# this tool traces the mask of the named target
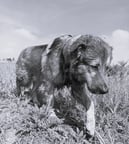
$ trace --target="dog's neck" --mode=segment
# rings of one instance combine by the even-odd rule
[[[75,99],[85,107],[87,111],[89,109],[91,102],[91,101],[87,94],[86,84],[85,83],[83,84],[79,84],[75,82],[72,84],[72,93]]]

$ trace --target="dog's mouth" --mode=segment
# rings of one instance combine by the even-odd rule
[[[91,87],[93,88],[90,87],[86,84],[85,84],[88,91],[93,94],[104,94],[108,93],[108,87],[106,86],[101,87],[103,88],[97,87],[95,88]]]

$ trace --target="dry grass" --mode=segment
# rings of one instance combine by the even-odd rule
[[[21,100],[15,96],[15,64],[10,62],[8,63],[0,63],[0,144],[88,144],[85,138],[85,131],[83,128],[85,124],[85,110],[81,105],[77,104],[75,100],[70,96],[69,89],[65,88],[61,91],[55,92],[56,98],[58,103],[62,103],[58,107],[59,111],[58,114],[59,118],[52,119],[49,115],[43,115],[45,109],[44,107],[40,108],[40,109],[27,103],[30,101],[27,99]],[[90,94],[94,101],[96,108],[96,131],[94,143],[97,144],[129,144],[129,76],[127,73],[124,75],[117,75],[109,77],[109,84],[110,90],[108,94],[104,95],[92,95]],[[50,112],[54,109],[50,109],[49,112]]]

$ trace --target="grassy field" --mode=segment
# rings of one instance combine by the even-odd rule
[[[59,92],[56,91],[55,93],[58,103],[60,99],[61,106],[60,104],[58,115],[59,114],[60,118],[52,119],[49,115],[43,116],[45,108],[43,107],[39,109],[38,107],[30,105],[27,98],[20,100],[20,98],[16,97],[15,82],[15,63],[9,62],[5,62],[0,64],[0,144],[88,144],[85,138],[85,131],[82,130],[84,126],[85,122],[85,112],[84,108],[75,101],[70,95],[69,89],[65,88]],[[114,75],[110,76],[108,79],[110,90],[108,94],[104,95],[94,95],[88,94],[93,98],[95,104],[96,122],[96,130],[94,144],[129,144],[129,76],[128,69],[129,68],[125,67],[120,73],[118,72]],[[49,109],[49,113],[51,113],[53,109]]]

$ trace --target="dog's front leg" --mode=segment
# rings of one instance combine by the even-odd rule
[[[90,98],[88,96],[86,90],[85,84],[79,85],[81,84],[74,83],[72,86],[72,93],[75,99],[80,103],[86,108],[86,113],[87,119],[86,124],[86,128],[88,132],[87,132],[89,135],[89,137],[92,136],[90,137],[94,136],[95,128],[95,118],[94,109],[94,105]]]
[[[86,113],[87,117],[86,127],[88,131],[91,136],[94,136],[95,128],[95,120],[94,107],[94,103],[91,101],[89,109],[87,111],[87,115]]]

